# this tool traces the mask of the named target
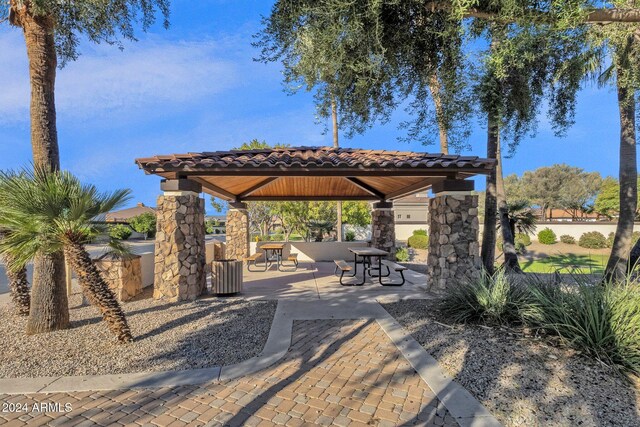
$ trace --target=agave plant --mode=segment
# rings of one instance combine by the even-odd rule
[[[10,261],[9,269],[15,271],[25,265],[37,255],[49,255],[62,251],[66,259],[76,273],[83,292],[92,304],[99,308],[104,320],[119,342],[132,342],[131,332],[119,303],[93,263],[85,245],[90,237],[105,231],[105,226],[93,219],[125,203],[129,197],[129,190],[118,190],[112,193],[100,193],[95,186],[82,184],[77,178],[68,172],[52,172],[47,169],[36,167],[34,171],[27,170],[0,172],[0,228],[4,230],[4,237],[0,242],[0,254]]]

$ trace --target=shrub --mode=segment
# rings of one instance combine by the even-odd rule
[[[516,233],[515,237],[515,241],[516,245],[520,242],[525,246],[530,246],[532,243],[530,236],[528,234],[520,233]]]
[[[590,231],[582,234],[577,244],[581,247],[594,249],[605,248],[608,246],[607,240],[603,234],[597,231]]]
[[[396,250],[396,260],[401,262],[405,262],[409,261],[410,255],[408,249],[404,247],[401,247]]]
[[[427,249],[428,247],[429,240],[428,236],[419,234],[417,235],[412,235],[412,236],[408,238],[407,242],[408,246],[417,249]]]
[[[573,236],[569,235],[562,235],[560,236],[560,240],[562,243],[569,244],[575,244],[576,242],[575,238]]]
[[[508,278],[502,268],[492,276],[486,273],[482,274],[481,278],[475,281],[458,284],[447,289],[444,296],[438,303],[438,310],[445,317],[457,323],[480,322],[498,324],[519,323],[522,316],[520,312],[529,305],[529,293],[524,286],[510,284]]]
[[[622,370],[640,373],[640,294],[638,284],[627,279],[626,283],[613,285],[595,286],[591,284],[580,284],[569,287],[544,285],[533,286],[531,294],[537,309],[523,314],[526,321],[533,326],[539,327],[551,334],[558,335],[564,343],[590,356],[609,364],[615,365]]]
[[[146,212],[134,217],[129,220],[131,227],[137,232],[144,234],[146,239],[149,237],[154,237],[156,232],[156,213]]]
[[[274,233],[276,234],[272,234],[269,236],[269,240],[274,241],[283,241],[284,239],[284,234]]]
[[[423,229],[417,229],[413,231],[412,235],[414,236],[419,235],[426,236],[428,235],[427,230]]]
[[[549,245],[551,244],[555,244],[557,240],[556,235],[550,228],[545,228],[538,233],[538,240],[540,243]]]
[[[350,241],[348,242],[355,241],[355,239],[356,235],[354,231],[347,231],[345,234],[345,241]]]
[[[632,240],[631,244],[632,246],[636,244],[639,239],[640,241],[640,232],[637,231],[632,233]],[[607,239],[607,247],[612,247],[615,235],[612,231],[608,236]]]
[[[117,224],[109,227],[109,236],[115,239],[122,240],[126,240],[130,237],[132,233],[132,229],[128,226],[123,224]]]

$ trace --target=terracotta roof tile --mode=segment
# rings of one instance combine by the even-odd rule
[[[416,168],[478,169],[479,174],[494,167],[495,160],[476,157],[400,151],[323,147],[304,147],[297,147],[257,150],[237,150],[210,152],[164,155],[136,159],[136,163],[147,172],[190,170],[237,168],[245,169],[262,168],[260,169],[279,168],[293,169],[298,168],[366,168],[370,169],[399,168],[403,169]]]

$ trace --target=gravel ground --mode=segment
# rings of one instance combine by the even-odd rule
[[[449,327],[434,322],[439,320],[434,312],[434,302],[429,300],[410,300],[383,305],[439,363],[444,370],[482,402],[493,415],[506,426],[640,426],[640,382],[636,377],[627,382],[607,367],[568,350],[553,347],[533,338],[524,338],[522,333],[473,325]]]
[[[169,303],[152,300],[148,290],[140,299],[122,304],[135,339],[131,344],[117,345],[93,306],[80,307],[81,299],[79,294],[73,295],[70,300],[71,329],[30,336],[24,334],[26,319],[12,314],[10,306],[6,304],[0,306],[0,335],[4,341],[0,357],[0,378],[8,378],[71,375],[90,375],[189,369],[234,364],[259,354],[265,345],[276,308],[276,302],[250,302],[240,298],[221,298],[207,297],[186,303]]]

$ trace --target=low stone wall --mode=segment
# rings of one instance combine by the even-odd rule
[[[142,278],[141,257],[133,255],[122,259],[108,258],[103,258],[94,260],[94,264],[115,294],[117,299],[121,301],[128,301],[142,292],[143,285]]]
[[[427,264],[427,282],[436,289],[443,289],[450,285],[454,285],[463,281],[476,279],[480,271],[480,263],[478,236],[479,224],[477,215],[478,196],[472,195],[443,195],[435,197],[430,200],[430,221],[429,250]]]

